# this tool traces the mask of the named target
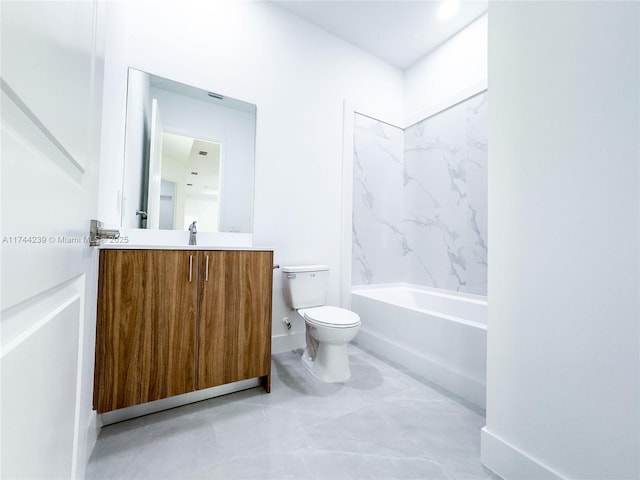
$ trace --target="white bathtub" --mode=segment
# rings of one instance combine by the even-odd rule
[[[448,390],[481,408],[485,409],[486,371],[486,316],[487,304],[486,297],[404,284],[356,287],[352,288],[351,309],[360,315],[362,326],[354,342],[406,368],[413,373]]]

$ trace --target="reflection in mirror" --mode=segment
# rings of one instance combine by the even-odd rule
[[[159,229],[186,230],[193,221],[197,221],[198,229],[206,231],[218,231],[219,221],[219,211],[221,155],[221,144],[163,131],[162,140],[162,158],[159,215]]]
[[[122,228],[185,230],[195,220],[200,231],[251,233],[253,205],[254,159],[256,112],[255,105],[152,75],[129,68],[127,99],[127,115],[122,210]]]

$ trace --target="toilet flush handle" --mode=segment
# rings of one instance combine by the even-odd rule
[[[287,278],[290,279],[295,279],[296,277],[296,275],[292,273],[288,273],[290,274],[287,274]]]

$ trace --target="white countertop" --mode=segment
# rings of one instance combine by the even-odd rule
[[[121,244],[115,243],[105,243],[99,246],[100,249],[113,249],[136,250],[184,250],[223,251],[275,251],[275,247],[253,246],[227,246],[205,245],[144,245],[123,243]]]
[[[103,240],[100,249],[155,250],[196,250],[275,251],[275,247],[263,246],[254,246],[253,241],[253,235],[249,233],[209,232],[197,232],[197,245],[188,245],[189,237],[189,231],[133,229],[124,229],[120,228],[120,238],[115,240]]]

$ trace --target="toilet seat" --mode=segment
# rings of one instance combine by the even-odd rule
[[[343,308],[332,306],[320,306],[306,309],[301,309],[298,311],[309,324],[317,326],[339,328],[349,328],[357,326],[361,324],[359,315],[354,312]]]

